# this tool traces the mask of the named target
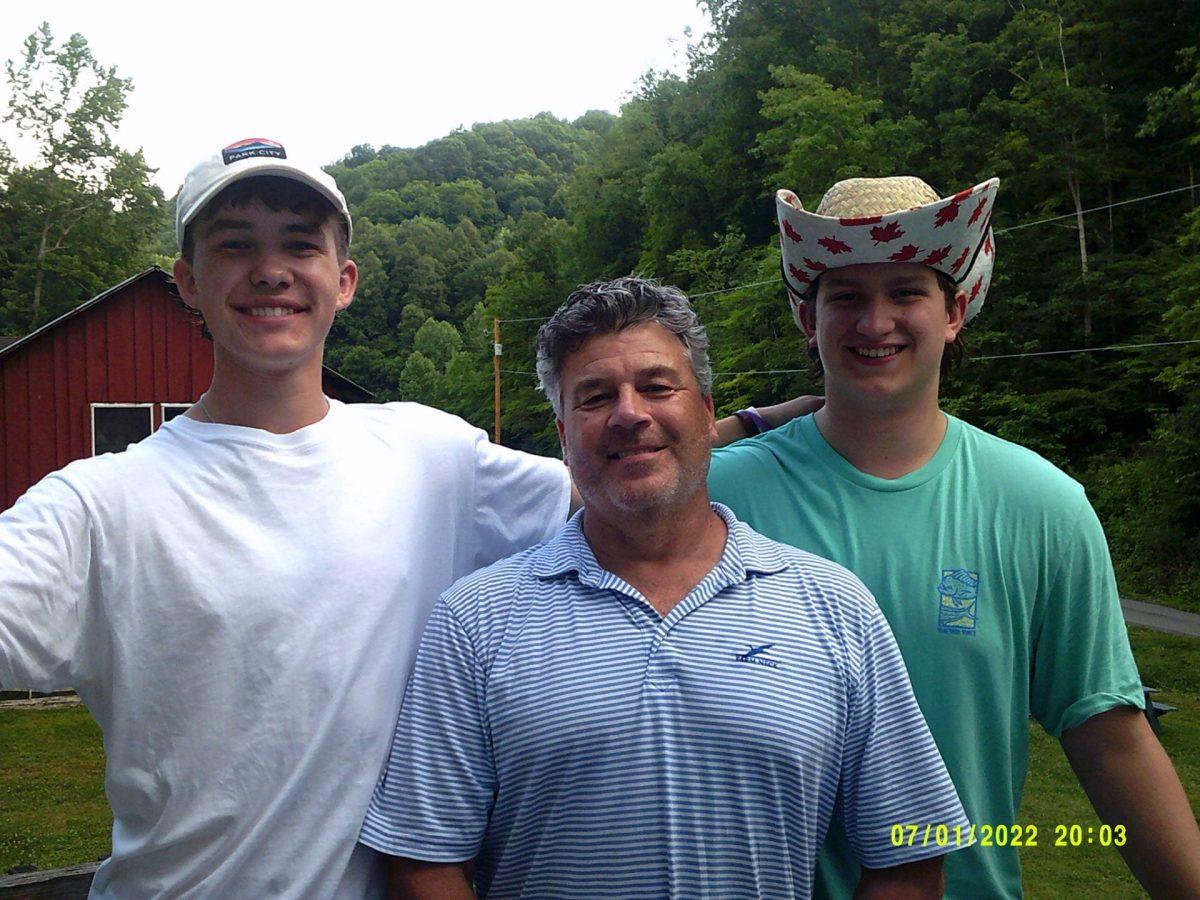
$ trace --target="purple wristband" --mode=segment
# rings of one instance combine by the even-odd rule
[[[755,407],[751,406],[746,408],[739,410],[734,413],[750,436],[761,434],[771,430],[771,427],[761,415]]]

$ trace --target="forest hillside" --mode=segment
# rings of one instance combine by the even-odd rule
[[[474,125],[417,148],[354,146],[330,167],[352,205],[361,282],[356,301],[335,323],[326,361],[382,398],[432,402],[491,430],[493,319],[501,319],[503,442],[538,452],[557,451],[549,405],[536,392],[531,351],[537,325],[581,282],[635,272],[678,285],[692,295],[712,334],[717,408],[723,411],[821,390],[809,371],[781,288],[773,193],[792,188],[810,209],[834,181],[851,176],[918,174],[945,195],[999,175],[996,275],[985,308],[965,333],[972,359],[943,387],[946,410],[1045,455],[1084,483],[1106,527],[1124,593],[1200,610],[1200,230],[1195,162],[1200,134],[1200,3],[1117,0],[704,0],[715,29],[693,52],[686,77],[648,73],[618,116],[596,111],[569,122],[544,113],[525,119]],[[172,251],[169,202],[147,187],[140,155],[120,157],[106,188],[108,200],[79,214],[76,229],[95,233],[60,264],[38,251],[42,212],[72,183],[72,171],[18,166],[0,155],[0,329],[16,334]]]

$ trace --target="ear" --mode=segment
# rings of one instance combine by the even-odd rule
[[[195,300],[198,290],[192,267],[188,262],[181,258],[175,261],[173,268],[173,277],[182,300],[190,308],[198,308]]]
[[[816,347],[816,320],[815,301],[800,300],[791,294],[793,316],[797,325],[806,336],[809,347]]]
[[[336,310],[340,311],[350,305],[355,293],[358,281],[358,272],[356,264],[353,260],[348,259],[341,264],[339,276],[339,287]]]
[[[565,432],[565,428],[562,418],[556,417],[555,422],[558,435],[564,463],[570,469],[570,463],[568,453],[568,447]]]
[[[966,293],[959,289],[955,294],[953,302],[948,308],[948,320],[946,328],[946,343],[953,343],[965,323],[968,300]]]
[[[806,300],[797,300],[793,302],[793,313],[798,325],[807,337],[812,338],[815,334],[815,311],[811,302]]]
[[[709,436],[711,445],[716,446],[719,440],[716,425],[714,403],[711,394],[706,394],[703,399],[707,414]]]
[[[800,312],[800,306],[805,302],[787,286],[786,291],[794,322],[800,330],[805,331],[805,329]]]

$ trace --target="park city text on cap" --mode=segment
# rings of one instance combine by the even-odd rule
[[[333,179],[317,165],[290,159],[282,144],[265,138],[249,138],[231,144],[194,167],[187,175],[177,201],[176,224],[177,245],[182,249],[185,228],[214,196],[230,184],[248,177],[273,175],[293,179],[307,185],[328,199],[345,221],[348,235],[352,235],[352,224],[346,201]]]
[[[838,182],[824,195],[815,213],[804,210],[799,198],[790,190],[778,190],[776,195],[784,278],[791,293],[798,299],[824,270],[866,263],[910,262],[928,266],[950,278],[968,296],[967,321],[975,316],[983,304],[991,279],[996,248],[990,222],[999,182],[996,177],[943,199],[923,180],[908,175],[882,178],[856,178]]]

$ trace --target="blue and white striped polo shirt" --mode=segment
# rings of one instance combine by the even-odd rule
[[[438,863],[476,859],[476,887],[482,897],[801,897],[810,895],[815,857],[832,816],[841,818],[864,865],[882,868],[946,852],[935,845],[892,846],[892,824],[967,825],[966,817],[915,702],[892,634],[869,592],[851,573],[831,562],[763,538],[715,503],[730,534],[718,565],[665,618],[634,588],[599,566],[583,535],[579,514],[553,540],[466,577],[443,595],[431,616],[407,690],[387,768],[377,787],[359,840],[385,853]]]

